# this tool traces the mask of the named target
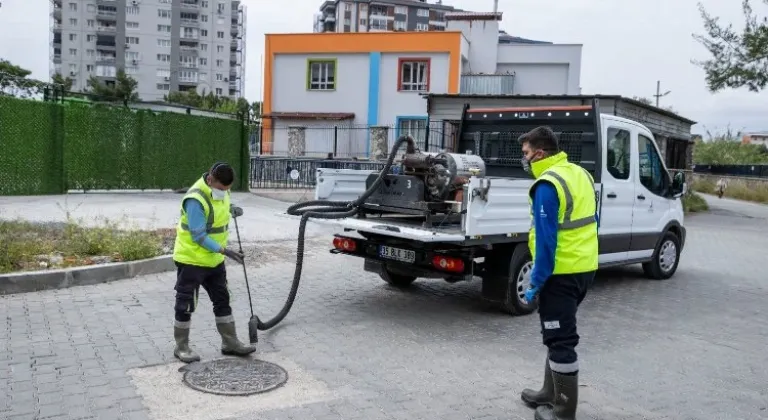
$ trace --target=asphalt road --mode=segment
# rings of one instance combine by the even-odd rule
[[[536,316],[512,317],[489,310],[479,300],[479,282],[453,285],[434,280],[418,281],[410,291],[396,291],[363,270],[361,260],[328,254],[329,238],[320,228],[308,245],[302,286],[292,312],[281,326],[260,335],[258,358],[279,363],[291,375],[287,384],[273,393],[250,397],[218,397],[185,388],[172,353],[173,273],[71,289],[0,297],[0,370],[0,419],[322,419],[533,419],[533,412],[518,401],[522,387],[539,386],[545,357]],[[714,210],[686,218],[689,234],[677,276],[664,282],[643,279],[639,267],[602,272],[579,312],[581,372],[579,419],[699,419],[703,420],[768,419],[768,328],[768,277],[765,267],[768,207],[708,197]],[[262,262],[248,268],[255,290],[257,312],[268,318],[276,313],[287,294],[293,272],[295,221],[254,217],[247,229]],[[206,360],[220,357],[209,300],[203,295],[193,321],[192,345]],[[241,270],[232,265],[230,275],[236,317],[242,338],[247,337],[248,308]],[[263,199],[245,198],[270,212],[281,205]],[[261,232],[268,232],[268,242],[259,242]]]

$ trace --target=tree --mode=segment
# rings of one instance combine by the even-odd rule
[[[199,109],[224,113],[233,114],[243,113],[248,116],[251,120],[259,117],[261,112],[261,102],[256,102],[250,103],[244,98],[238,98],[236,102],[228,97],[218,96],[210,92],[206,94],[204,91],[202,95],[193,90],[183,92],[175,91],[170,93],[164,97],[165,101],[171,103],[187,106]]]
[[[761,164],[768,163],[768,149],[765,145],[741,144],[741,134],[732,130],[730,125],[724,133],[713,135],[708,129],[706,133],[707,139],[697,139],[694,144],[693,153],[693,163],[701,165],[722,165]]]
[[[734,89],[746,87],[753,92],[758,92],[764,89],[768,83],[768,20],[761,18],[754,14],[749,0],[743,0],[742,7],[745,18],[745,24],[743,30],[739,33],[733,29],[733,25],[721,26],[718,17],[713,17],[707,13],[703,6],[699,4],[700,13],[704,21],[705,35],[694,34],[693,37],[705,47],[711,58],[701,61],[696,60],[692,62],[705,70],[705,79],[709,90],[713,93],[729,88]],[[764,5],[768,5],[768,1],[763,0]]]
[[[52,77],[52,82],[62,86],[64,92],[70,92],[75,81],[69,77],[64,77],[59,73],[55,73]]]
[[[4,59],[0,59],[0,95],[6,95],[26,97],[31,96],[41,91],[44,83],[35,79],[28,78],[33,73],[29,70],[14,64],[9,61]]]
[[[98,97],[102,100],[111,101],[120,101],[127,105],[130,102],[136,102],[140,100],[138,93],[136,93],[138,82],[134,79],[126,74],[123,69],[117,71],[115,83],[109,85],[103,82],[94,76],[90,76],[87,82],[90,92]]]

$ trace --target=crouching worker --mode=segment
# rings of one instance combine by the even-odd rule
[[[234,180],[234,172],[231,166],[225,163],[216,163],[194,183],[182,199],[180,220],[177,227],[173,258],[177,268],[174,335],[176,346],[173,355],[183,362],[188,363],[200,360],[200,356],[189,347],[191,316],[196,307],[200,286],[204,288],[212,302],[217,330],[222,338],[221,352],[226,355],[244,356],[256,351],[255,347],[241,343],[236,334],[235,322],[230,304],[230,297],[224,260],[228,257],[240,264],[244,263],[244,256],[238,252],[227,248],[228,234],[228,226],[231,216],[236,217],[242,215],[242,209],[230,204],[230,188]]]

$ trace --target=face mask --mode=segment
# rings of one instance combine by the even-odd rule
[[[221,200],[225,199],[226,195],[226,191],[218,189],[212,188],[212,198],[215,200]]]
[[[522,156],[521,161],[522,167],[524,171],[530,174],[532,171],[531,165],[529,160],[527,158],[523,157]]]

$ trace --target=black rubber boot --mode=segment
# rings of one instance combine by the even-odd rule
[[[533,408],[543,405],[552,405],[554,398],[554,384],[551,369],[549,363],[549,358],[547,357],[545,361],[544,378],[542,387],[538,392],[531,389],[524,389],[521,393],[521,399],[529,406]]]
[[[176,344],[174,351],[174,356],[184,363],[188,363],[195,362],[200,360],[200,356],[195,353],[189,346],[190,322],[179,322],[177,321],[174,326],[174,337]]]
[[[555,396],[553,406],[541,406],[536,409],[535,416],[535,420],[575,420],[578,401],[578,373],[574,375],[565,375],[553,372]]]
[[[226,355],[245,356],[256,351],[256,347],[244,344],[238,340],[234,319],[231,315],[227,317],[220,317],[216,318],[216,323],[217,329],[222,338],[222,346],[221,350],[222,354]]]

